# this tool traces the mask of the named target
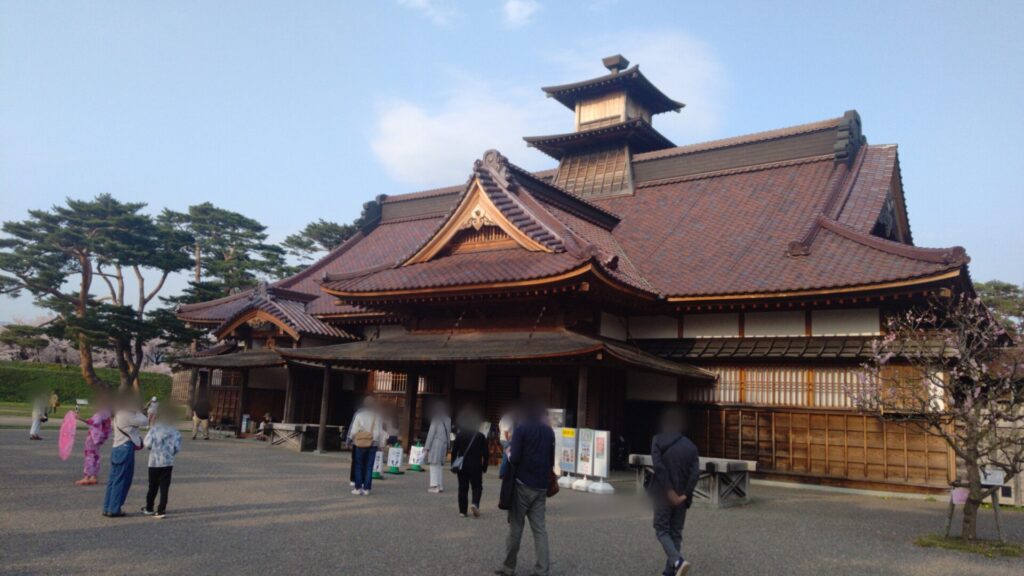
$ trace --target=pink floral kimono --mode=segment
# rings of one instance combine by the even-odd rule
[[[112,428],[110,411],[102,408],[86,421],[88,428],[84,446],[84,477],[94,477],[98,476],[100,465],[100,447],[104,444],[111,434]]]

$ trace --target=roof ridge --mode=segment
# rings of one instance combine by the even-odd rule
[[[253,288],[248,288],[239,292],[211,300],[200,302],[183,304],[179,304],[176,308],[177,311],[185,312],[186,311],[199,311],[217,305],[233,301],[248,295],[252,292]]]
[[[506,163],[510,170],[517,176],[525,176],[532,182],[544,187],[555,193],[558,198],[543,198],[548,201],[587,220],[593,220],[577,210],[575,205],[582,205],[601,214],[615,219],[616,223],[621,220],[620,216],[582,197],[567,191],[552,182],[547,182],[506,159]],[[564,204],[560,201],[565,200]]]
[[[704,172],[671,177],[655,180],[645,180],[636,184],[636,188],[643,188],[654,187],[690,181],[730,176],[740,174],[787,167],[823,161],[834,161],[834,153],[788,160],[784,160],[708,172]],[[627,196],[630,194],[620,194],[619,196]]]
[[[633,162],[641,162],[712,150],[777,139],[809,133],[833,129],[839,125],[843,118],[843,116],[782,128],[719,139],[694,143],[667,149],[638,154],[634,156]]]
[[[932,263],[960,266],[968,263],[970,259],[963,247],[957,246],[942,248],[932,248],[913,246],[882,238],[862,232],[824,215],[819,215],[818,222],[821,227],[847,239],[877,250],[906,258]]]

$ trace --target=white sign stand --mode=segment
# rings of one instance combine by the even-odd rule
[[[614,494],[615,490],[613,486],[605,481],[610,472],[610,431],[595,431],[594,435],[593,462],[593,473],[597,480],[591,483],[587,490],[589,493],[600,494]]]

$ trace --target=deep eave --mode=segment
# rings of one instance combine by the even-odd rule
[[[574,151],[614,143],[628,143],[632,153],[643,153],[672,148],[676,145],[655,129],[644,119],[634,119],[594,129],[568,133],[552,135],[523,137],[529,146],[536,148],[556,159],[560,159],[567,154]]]
[[[624,89],[632,99],[641,104],[652,114],[681,110],[686,105],[671,99],[647,79],[640,71],[638,65],[631,68],[584,81],[542,88],[548,97],[552,97],[570,109],[574,109],[577,102],[582,99],[595,97],[615,91]]]

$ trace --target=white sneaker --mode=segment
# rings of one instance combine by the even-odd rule
[[[349,483],[350,487],[355,487],[355,483],[354,481],[350,481]]]
[[[357,489],[353,489],[351,492],[352,495],[359,495],[361,494],[361,490]]]
[[[361,492],[362,497],[363,496],[367,496],[370,495],[370,491],[365,489],[364,488]]]
[[[478,507],[474,505],[470,505],[470,511],[474,517],[479,518],[480,516],[480,512]]]
[[[429,493],[438,494],[441,492],[439,488],[435,487],[431,487],[427,489]]]
[[[691,564],[687,561],[683,560],[676,570],[675,576],[683,576],[691,569]]]

